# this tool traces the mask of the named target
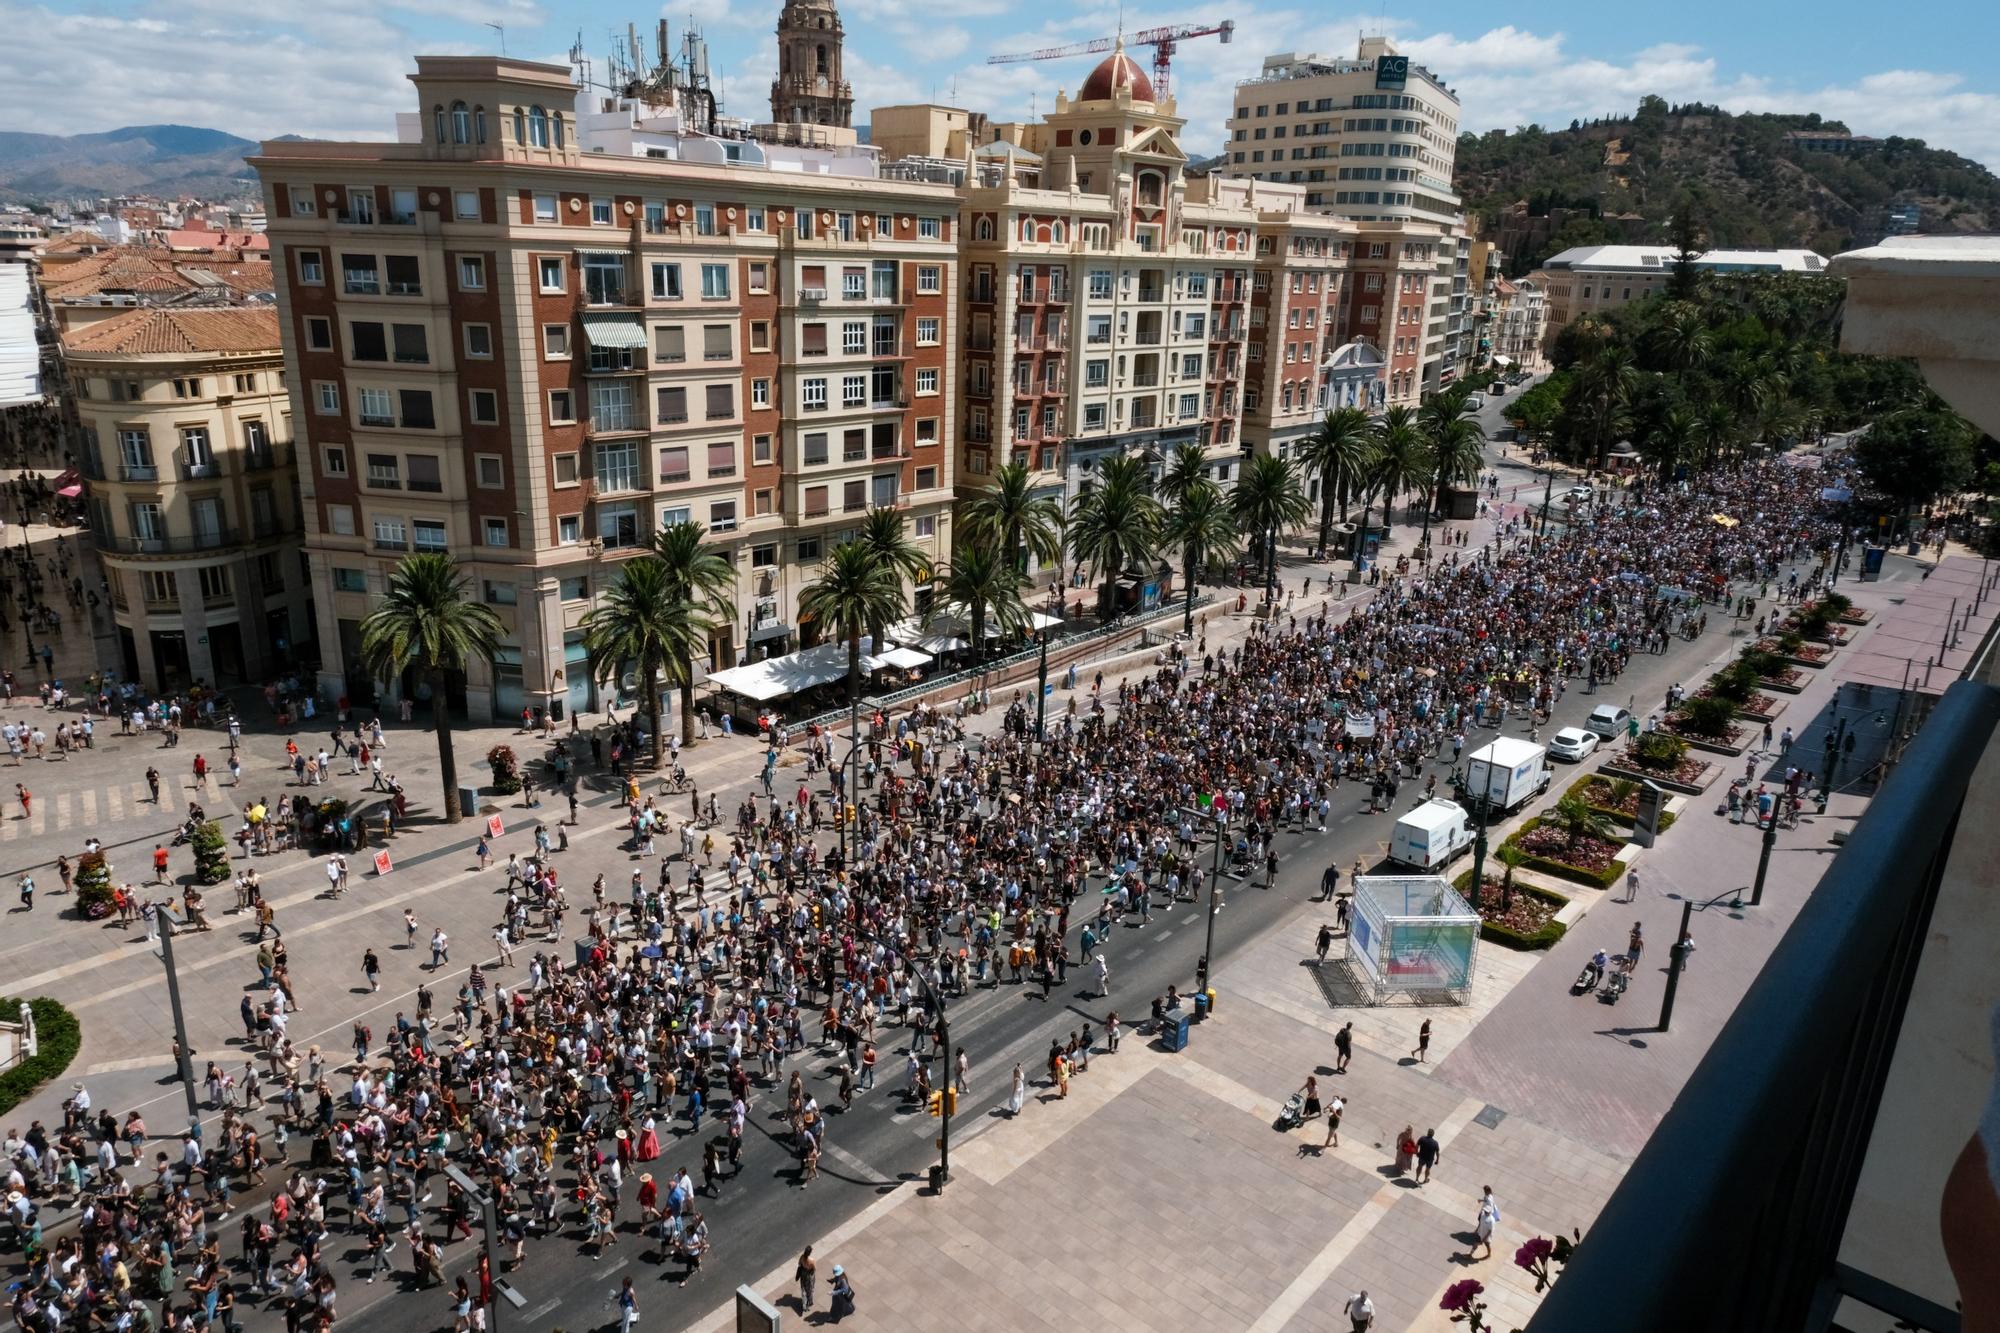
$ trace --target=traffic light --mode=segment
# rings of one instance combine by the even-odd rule
[[[947,1114],[956,1116],[956,1090],[953,1088],[944,1090],[934,1090],[928,1094],[928,1113],[933,1118],[940,1118]]]
[[[941,1118],[944,1096],[941,1091],[932,1091],[928,1097],[928,1113],[933,1118]]]

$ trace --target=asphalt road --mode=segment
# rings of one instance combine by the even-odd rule
[[[811,1089],[829,1111],[829,1130],[815,1189],[804,1188],[784,1137],[782,1081],[755,1087],[742,1171],[723,1185],[719,1199],[698,1201],[715,1244],[700,1276],[682,1289],[682,1266],[652,1262],[645,1240],[629,1230],[601,1262],[586,1254],[577,1227],[557,1241],[533,1240],[517,1280],[526,1305],[502,1311],[502,1327],[579,1330],[616,1324],[608,1298],[625,1275],[634,1275],[648,1327],[679,1327],[712,1311],[738,1284],[756,1281],[888,1190],[919,1187],[936,1154],[938,1122],[900,1097],[908,1031],[883,1030],[878,1086],[841,1114],[836,1093],[839,1055],[809,1052],[802,1066]],[[954,1039],[970,1053],[973,1092],[959,1103],[954,1142],[961,1143],[999,1122],[1013,1064],[1021,1062],[1030,1080],[1029,1116],[1047,1045],[1090,1021],[1101,1033],[1104,1015],[1115,1007],[1130,1030],[1147,1017],[1151,1000],[1171,983],[1191,991],[1203,937],[1201,909],[1184,903],[1171,912],[1155,910],[1150,925],[1122,924],[1106,947],[1114,994],[1108,1001],[1089,996],[1089,971],[1075,968],[1044,1002],[1039,985],[1002,984],[955,1001],[950,1010]],[[1393,817],[1365,814],[1366,789],[1346,784],[1327,833],[1283,834],[1279,876],[1269,890],[1227,879],[1215,930],[1217,967],[1317,892],[1324,866],[1375,860]],[[1630,695],[1641,717],[1675,680],[1694,680],[1701,665],[1733,654],[1742,641],[1725,618],[1711,614],[1710,632],[1694,644],[1676,639],[1666,655],[1636,657],[1622,679],[1592,696],[1571,688],[1544,733],[1579,723],[1598,702]],[[371,1327],[390,1333],[450,1327],[444,1292],[417,1293],[402,1270],[370,1287],[360,1283],[362,1252],[356,1243],[337,1236],[330,1248],[344,1272],[342,1322],[364,1311]],[[664,1139],[658,1179],[682,1165],[699,1178],[700,1144],[677,1123]],[[1096,897],[1094,887],[1073,913],[1072,949]],[[1495,459],[1504,489],[1533,468]],[[1526,723],[1511,722],[1503,732],[1468,732],[1468,749],[1497,734],[1526,734]],[[451,1256],[447,1277],[471,1268],[471,1247],[459,1246]],[[1294,1069],[1273,1071],[1274,1107]],[[1301,1052],[1300,1060],[1329,1059],[1330,1053]],[[1557,765],[1556,784],[1567,782],[1569,766]],[[1303,958],[1314,942],[1306,936],[1297,943]],[[1443,782],[1449,755],[1435,768]]]

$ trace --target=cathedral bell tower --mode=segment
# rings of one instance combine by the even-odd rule
[[[849,129],[852,124],[852,92],[842,75],[842,25],[833,0],[787,0],[777,24],[779,71],[771,92],[773,122],[780,124],[820,125]]]

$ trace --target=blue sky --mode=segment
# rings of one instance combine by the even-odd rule
[[[1133,0],[1122,7],[1124,29],[1229,18],[1239,25],[1231,46],[1206,39],[1183,47],[1174,83],[1193,152],[1218,150],[1233,83],[1257,70],[1264,55],[1288,49],[1350,55],[1359,30],[1385,30],[1458,89],[1468,130],[1628,111],[1645,92],[1748,110],[1818,110],[1864,133],[1912,135],[2000,166],[2000,78],[1989,58],[2000,45],[2000,6],[1948,0],[1903,9],[1836,0],[1811,5],[1686,0],[1655,8],[1576,2],[1507,7],[1442,0],[1402,11],[1304,0]],[[678,32],[695,10],[725,84],[726,111],[756,117],[766,114],[779,0],[681,0],[662,9],[560,0],[327,0],[259,7],[234,0],[130,0],[126,3],[1,0],[0,129],[70,132],[168,120],[264,137],[285,133],[354,138],[388,138],[394,112],[408,109],[410,55],[495,49],[498,38],[484,23],[503,22],[510,54],[561,61],[578,34],[599,65],[628,21],[647,33],[663,14]],[[843,0],[850,76],[858,108],[938,97],[1007,117],[1023,116],[1087,74],[1090,58],[989,68],[984,56],[1111,34],[1121,25],[1118,0],[1085,0],[1060,7],[1014,0]],[[1650,13],[1663,21],[1640,29],[1633,19]]]

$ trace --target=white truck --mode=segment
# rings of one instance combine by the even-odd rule
[[[1452,800],[1435,797],[1401,817],[1393,828],[1387,856],[1390,860],[1421,871],[1440,869],[1473,844],[1474,832],[1469,814],[1463,806]]]
[[[1469,801],[1486,800],[1488,822],[1518,808],[1530,798],[1547,789],[1552,779],[1544,746],[1524,739],[1502,737],[1469,755],[1461,793]]]

